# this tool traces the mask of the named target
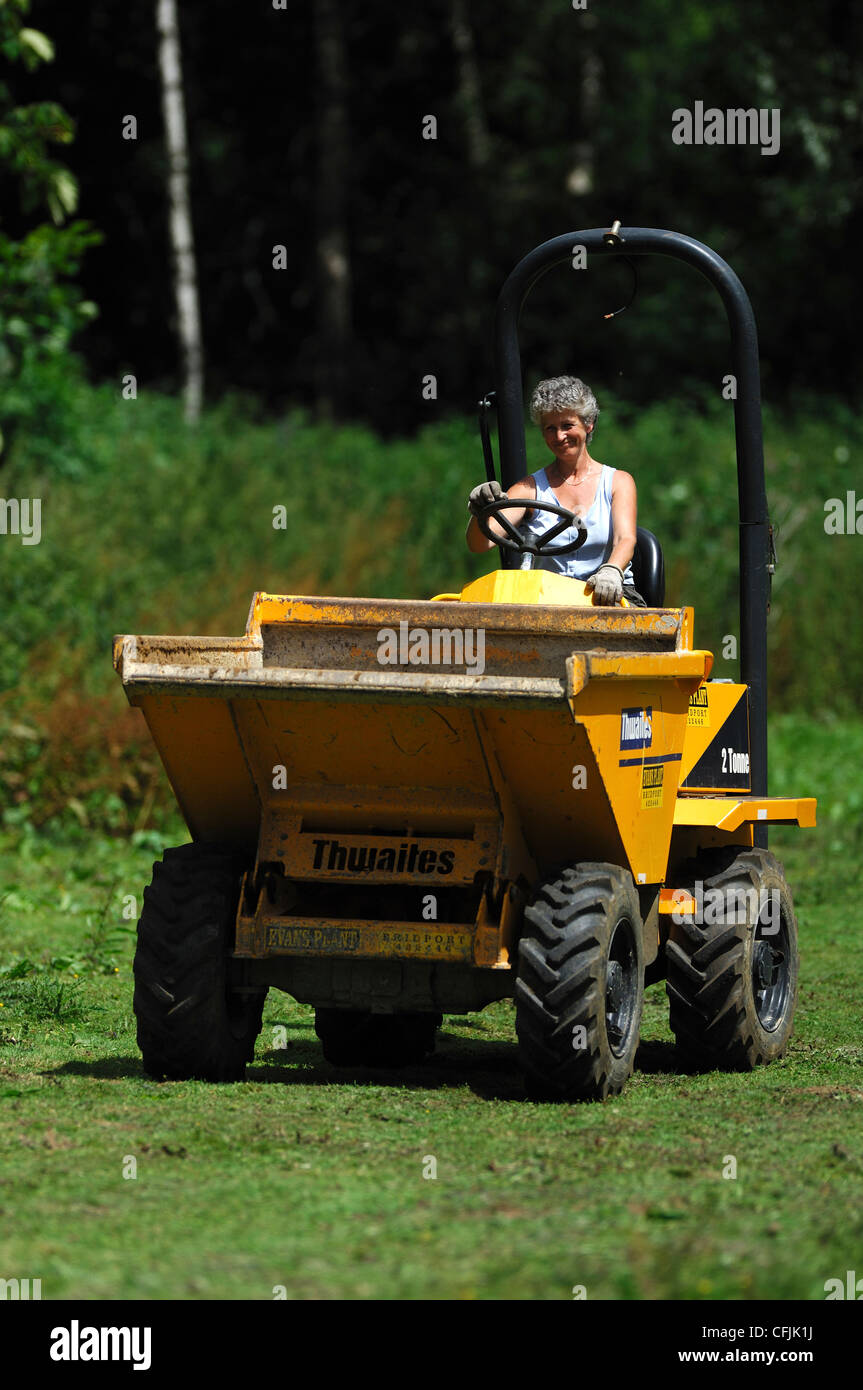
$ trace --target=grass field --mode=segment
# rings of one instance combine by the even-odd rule
[[[81,830],[59,842],[28,828],[6,833],[0,851],[0,1277],[41,1278],[44,1298],[272,1299],[281,1287],[288,1298],[571,1299],[576,1285],[591,1299],[823,1299],[825,1281],[860,1267],[863,1237],[863,1047],[859,1029],[863,947],[858,924],[863,724],[783,718],[774,722],[772,791],[820,795],[819,828],[812,832],[774,831],[772,846],[786,864],[799,912],[802,964],[796,1031],[786,1060],[750,1075],[686,1075],[677,1070],[662,984],[649,989],[636,1073],[622,1096],[603,1105],[553,1106],[525,1101],[517,1068],[512,1005],[505,1002],[466,1018],[446,1017],[436,1055],[426,1066],[401,1072],[338,1072],[322,1060],[310,1010],[271,990],[254,1064],[244,1085],[156,1084],[142,1075],[132,1014],[133,911],[163,838],[151,830],[118,839]],[[165,826],[165,844],[185,840],[181,824]],[[737,1177],[722,1176],[736,1158]]]

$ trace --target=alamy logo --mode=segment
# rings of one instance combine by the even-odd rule
[[[825,1296],[826,1301],[847,1299],[857,1301],[863,1300],[863,1278],[857,1278],[855,1271],[847,1270],[845,1276],[845,1280],[836,1277],[828,1279],[824,1284]]]
[[[645,708],[629,708],[621,710],[620,741],[620,749],[644,749],[650,747],[652,742],[652,707]]]
[[[678,889],[673,893],[671,919],[677,925],[691,923],[708,926],[723,925],[747,925],[757,923],[760,936],[777,935],[781,922],[781,900],[777,889],[731,887],[706,887],[702,880],[697,880],[692,894],[685,890]]]
[[[41,1278],[35,1279],[0,1278],[0,1299],[17,1301],[40,1300],[42,1296],[41,1287],[42,1283]]]
[[[23,545],[38,545],[41,539],[41,498],[8,499],[0,498],[0,535],[18,535]]]
[[[776,108],[721,109],[712,107],[705,109],[704,101],[696,101],[692,112],[687,108],[678,108],[672,112],[672,142],[679,145],[760,145],[761,155],[776,155],[780,147],[780,110]]]
[[[132,1361],[134,1370],[149,1370],[151,1363],[151,1328],[146,1328],[80,1326],[78,1320],[72,1320],[69,1327],[55,1327],[51,1333],[50,1358],[56,1361]]]
[[[454,629],[436,628],[412,628],[405,619],[399,623],[398,633],[394,628],[382,628],[377,632],[378,648],[377,659],[380,664],[465,666],[480,676],[485,668],[485,629],[459,628]]]

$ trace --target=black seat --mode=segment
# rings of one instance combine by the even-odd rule
[[[635,586],[644,599],[648,607],[663,607],[665,595],[665,576],[663,555],[659,542],[653,533],[638,525],[636,546],[632,561],[633,576]]]

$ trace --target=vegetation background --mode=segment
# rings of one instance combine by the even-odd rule
[[[859,537],[825,532],[825,504],[860,489],[860,276],[863,11],[846,0],[628,5],[433,0],[415,11],[387,2],[240,7],[222,0],[180,8],[192,208],[206,367],[205,409],[190,425],[181,405],[154,7],[0,0],[0,497],[42,499],[41,543],[0,534],[0,1100],[3,1104],[0,1273],[45,1273],[51,1296],[264,1297],[286,1280],[292,1296],[568,1297],[571,1284],[588,1282],[591,1297],[821,1297],[824,1280],[859,1266],[861,1161],[859,866],[863,836]],[[689,232],[727,257],[750,292],[761,331],[767,482],[779,553],[770,623],[772,791],[820,795],[818,830],[775,835],[798,901],[804,957],[798,1029],[787,1062],[756,1077],[683,1077],[676,1071],[661,985],[650,990],[637,1075],[621,1102],[568,1114],[522,1103],[507,1006],[446,1025],[441,1059],[426,1074],[339,1079],[320,1061],[308,1009],[272,996],[249,1088],[155,1087],[142,1079],[131,1011],[129,895],[137,902],[153,856],[185,835],[139,713],[128,708],[110,664],[112,634],[139,631],[240,633],[253,590],[419,596],[454,588],[489,565],[464,549],[465,494],[483,475],[473,409],[493,381],[491,333],[495,295],[513,263],[540,240],[617,219]],[[541,283],[523,317],[527,379],[574,370],[592,383],[602,406],[595,453],[637,477],[641,518],[665,546],[669,602],[695,605],[697,640],[717,652],[717,674],[738,674],[725,639],[737,636],[737,529],[732,406],[720,396],[729,356],[724,316],[709,287],[680,266],[643,262],[632,306],[606,321],[631,292],[628,271],[604,262],[574,281],[562,269]],[[781,150],[673,145],[671,112],[694,104],[780,109]],[[249,1193],[286,1217],[248,1226]],[[439,1152],[446,1184],[422,1182],[421,1157]],[[121,1181],[126,1153],[144,1158],[145,1185]],[[740,1154],[746,1183],[720,1181],[726,1152]],[[544,461],[540,437],[528,435],[532,465]]]

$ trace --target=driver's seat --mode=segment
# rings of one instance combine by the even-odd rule
[[[648,607],[663,607],[665,596],[665,580],[664,561],[661,547],[654,534],[638,525],[636,546],[632,560],[633,577],[635,586],[644,599]]]

